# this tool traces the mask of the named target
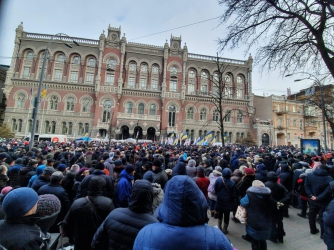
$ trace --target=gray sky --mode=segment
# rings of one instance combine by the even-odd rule
[[[187,43],[189,53],[192,53],[215,56],[218,49],[217,38],[224,34],[224,25],[217,27],[219,19],[213,20],[139,39],[136,38],[217,17],[222,13],[222,7],[218,5],[217,0],[171,0],[167,1],[159,0],[97,0],[93,1],[89,0],[59,0],[55,1],[39,0],[4,0],[1,5],[0,20],[0,63],[9,65],[13,50],[15,34],[15,30],[22,20],[25,31],[37,33],[54,34],[61,32],[70,36],[94,39],[98,39],[103,30],[107,30],[109,24],[113,27],[121,27],[122,33],[126,33],[127,41],[163,46],[165,40],[170,38],[171,33],[175,36],[182,35],[182,44]],[[256,65],[253,69],[253,93],[258,95],[273,94],[281,95],[286,94],[286,88],[291,87],[292,94],[307,86],[305,82],[294,83],[292,78],[283,78],[276,72],[269,73],[265,72],[261,75],[260,70]],[[245,60],[249,57],[245,54],[244,47],[238,50],[221,52],[222,57]],[[252,55],[256,56],[253,50]]]

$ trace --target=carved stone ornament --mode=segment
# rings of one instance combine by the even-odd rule
[[[173,47],[174,49],[178,49],[179,45],[178,42],[173,42]]]

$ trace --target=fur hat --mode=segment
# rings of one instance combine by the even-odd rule
[[[7,219],[24,217],[36,204],[38,200],[38,196],[36,192],[32,189],[27,187],[21,187],[23,188],[18,188],[10,191],[5,197],[2,204],[3,211]]]
[[[254,180],[252,183],[252,186],[257,187],[265,187],[264,183],[262,181],[258,180]]]

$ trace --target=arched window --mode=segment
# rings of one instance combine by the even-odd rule
[[[91,103],[92,104],[90,99],[89,98],[85,98],[82,103],[82,112],[90,112],[91,107]]]
[[[159,72],[159,67],[157,65],[153,65],[152,70],[153,75],[154,74],[158,74]]]
[[[190,133],[190,140],[193,141],[194,139],[194,130],[191,130]]]
[[[200,111],[200,120],[206,120],[207,118],[207,112],[205,108],[202,108]]]
[[[213,121],[218,121],[219,115],[219,113],[217,109],[213,111]]]
[[[132,71],[136,71],[136,63],[135,62],[131,62],[129,66],[129,70]]]
[[[66,106],[66,110],[69,111],[73,111],[74,109],[74,98],[72,97],[68,97],[70,98],[67,98]]]
[[[220,133],[218,130],[216,133],[216,142],[220,142],[221,137],[220,139]]]
[[[231,78],[232,78],[230,74],[226,74],[225,77],[225,82],[229,83],[230,81],[231,83]]]
[[[156,115],[156,105],[155,104],[151,104],[150,107],[149,115]]]
[[[110,119],[111,106],[111,102],[110,100],[106,100],[103,105],[103,113],[102,122],[108,122]]]
[[[146,73],[148,68],[147,64],[142,64],[141,67],[141,71],[142,73]]]
[[[49,121],[45,121],[45,133],[50,133],[50,122]]]
[[[39,121],[37,119],[36,124],[35,134],[36,133],[39,131]],[[30,129],[30,131],[31,131],[31,130]]]
[[[242,112],[240,111],[238,111],[237,118],[237,123],[243,123],[243,117],[244,117]]]
[[[138,106],[138,114],[144,114],[144,104],[142,103],[141,102]]]
[[[114,71],[116,67],[116,63],[115,59],[109,59],[107,65],[107,70],[110,71]]]
[[[68,129],[68,135],[72,135],[73,125],[73,123],[71,122],[69,122]]]
[[[32,128],[32,121],[30,118],[28,121],[28,132],[31,132]]]
[[[178,70],[174,65],[170,70],[171,78],[177,78]]]
[[[50,106],[49,106],[51,110],[57,110],[58,106],[58,96],[57,98],[54,94],[52,97],[51,95],[50,102]]]
[[[215,83],[219,83],[219,74],[218,73],[214,73],[213,75],[213,79]]]
[[[88,133],[89,131],[89,124],[87,123],[85,123],[85,127],[84,130],[85,128],[85,133]]]
[[[80,64],[80,57],[78,56],[74,56],[72,60],[72,64],[76,64],[76,65]]]
[[[62,134],[66,134],[67,132],[66,122],[63,122],[62,125]]]
[[[82,123],[79,123],[78,126],[78,135],[84,135],[84,128]]]
[[[237,83],[241,83],[240,84],[244,82],[244,77],[240,75],[238,75],[237,78]]]
[[[32,51],[28,51],[26,55],[26,59],[28,60],[32,60],[33,58],[33,52]]]
[[[231,120],[231,111],[227,111],[225,115],[225,120],[226,122],[230,122]]]
[[[202,71],[201,74],[201,78],[204,79],[208,79],[208,73],[204,71]]]
[[[18,121],[18,127],[17,131],[20,132],[22,132],[22,127],[23,121],[24,120],[20,119]]]
[[[16,107],[19,108],[24,108],[25,104],[25,98],[26,100],[25,95],[26,94],[21,93],[17,96]]]
[[[129,101],[126,105],[126,113],[131,114],[133,109],[133,104],[130,102]]]
[[[187,119],[192,120],[194,119],[194,111],[193,107],[189,107],[187,111]]]
[[[169,126],[173,126],[173,127],[175,126],[176,114],[176,107],[173,105],[172,104],[169,108],[169,113],[168,122]]]
[[[61,53],[57,55],[57,57],[56,61],[59,62],[64,62],[65,58],[65,55]]]
[[[193,70],[189,70],[188,75],[188,77],[192,79],[195,78],[195,71]]]
[[[54,134],[55,134],[56,128],[56,123],[57,122],[53,121],[51,123],[51,133]]]
[[[199,130],[199,137],[201,138],[203,134],[201,133],[203,133],[202,130]]]
[[[16,131],[17,129],[17,124],[16,119],[12,119],[12,131]]]
[[[88,59],[88,66],[90,67],[94,67],[96,62],[95,58],[92,57]]]

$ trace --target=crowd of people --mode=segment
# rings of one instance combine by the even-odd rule
[[[243,239],[251,242],[250,247],[254,250],[267,250],[267,239],[277,244],[284,243],[285,234],[283,218],[289,217],[289,207],[293,206],[300,209],[299,217],[309,220],[310,234],[320,234],[329,250],[334,250],[334,178],[333,157],[331,153],[313,155],[303,154],[295,147],[247,147],[240,145],[230,145],[224,148],[217,146],[198,146],[194,145],[178,146],[155,143],[77,143],[71,142],[62,144],[47,142],[36,142],[31,152],[23,142],[8,141],[0,146],[0,249],[47,249],[51,233],[58,233],[60,225],[62,235],[67,237],[76,250],[97,249],[234,249],[228,238],[230,221],[241,223],[236,217],[236,212],[239,205],[247,210],[247,221],[244,234],[240,235]],[[209,218],[217,218],[217,227],[208,226]]]

